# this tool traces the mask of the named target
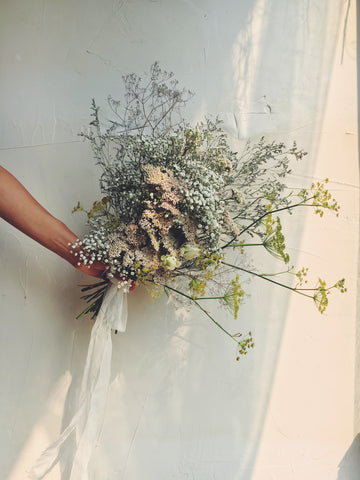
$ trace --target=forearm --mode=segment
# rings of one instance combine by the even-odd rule
[[[76,257],[70,253],[70,249],[67,243],[74,243],[76,236],[64,224],[54,217],[41,206],[15,177],[2,167],[0,167],[0,216],[15,227],[44,246],[62,257],[72,264],[75,264]]]
[[[53,216],[39,204],[18,180],[0,165],[0,216],[9,223],[48,249],[59,255],[70,263],[79,270],[96,277],[102,277],[108,268],[99,261],[87,266],[78,263],[78,258],[75,251],[69,244],[74,244],[77,239],[76,235],[68,229],[66,225]]]

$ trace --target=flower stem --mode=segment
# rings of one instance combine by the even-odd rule
[[[284,284],[271,279],[266,276],[257,273],[250,270],[244,269],[246,268],[241,267],[222,261],[221,263],[225,265],[245,272],[253,275],[260,278],[277,285],[290,290],[294,292],[307,297],[313,299],[313,296],[306,294],[299,290]]]
[[[241,243],[237,244],[231,244],[227,246],[229,247],[239,247],[256,246],[264,246],[264,243]]]
[[[207,315],[210,320],[227,335],[234,341],[239,345],[239,341],[231,334],[224,328],[212,317],[207,310],[206,310],[199,304],[197,300],[186,294],[174,288],[164,284],[164,288],[167,289],[171,290],[181,295],[190,300],[198,306],[201,311]]]
[[[203,300],[207,300],[222,299],[225,297],[223,296],[215,296],[213,297],[200,297],[196,298],[196,301]]]
[[[302,206],[309,206],[311,205],[306,205],[306,202],[315,198],[315,196],[314,196],[307,198],[302,200],[302,201],[295,204],[284,206],[286,207],[280,207],[265,213],[258,218],[252,222],[246,227],[235,237],[231,240],[225,245],[220,248],[224,249],[228,247],[229,247],[234,240],[239,237],[252,227],[262,220],[262,219],[271,214],[286,210],[290,210],[297,207]]]

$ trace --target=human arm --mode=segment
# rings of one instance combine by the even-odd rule
[[[45,210],[14,176],[4,168],[0,166],[0,216],[9,223],[42,245],[60,256],[70,263],[76,268],[92,276],[102,277],[106,269],[105,265],[99,262],[95,263],[89,268],[83,265],[77,265],[77,257],[70,250],[69,243],[74,244],[77,239],[76,235],[68,229],[68,227]]]

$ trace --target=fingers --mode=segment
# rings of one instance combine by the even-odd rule
[[[104,264],[100,262],[95,262],[91,265],[83,265],[85,264],[76,265],[76,268],[83,273],[99,278],[107,279],[107,276],[111,276],[115,277],[118,281],[128,281],[128,279],[123,277],[118,274],[114,274],[108,273],[109,267]],[[133,281],[129,289],[130,291],[134,290],[137,285]]]

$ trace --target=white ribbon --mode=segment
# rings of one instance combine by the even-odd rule
[[[88,466],[94,446],[100,433],[101,422],[105,406],[106,398],[110,380],[112,347],[111,334],[112,329],[121,332],[125,332],[127,320],[127,293],[129,289],[127,282],[121,283],[116,280],[108,289],[92,330],[79,399],[79,408],[68,425],[57,440],[44,451],[30,472],[30,479],[39,480],[45,477],[60,459],[61,454],[60,449],[73,431],[76,430],[76,446],[69,480],[88,480]]]

